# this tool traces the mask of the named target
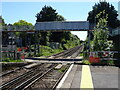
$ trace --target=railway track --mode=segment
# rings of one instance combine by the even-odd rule
[[[50,58],[58,59],[67,58],[76,58],[80,53],[81,52],[83,51],[84,46],[82,45],[80,46],[78,46],[64,51],[57,54],[55,54],[51,56],[47,57]]]
[[[36,80],[32,82],[22,90],[30,90],[39,89],[37,90],[41,89],[45,90],[44,89],[50,90],[54,90],[64,75],[68,69],[70,65],[63,65],[62,69],[63,68],[65,68],[65,71],[63,72],[61,72],[55,69],[51,69],[51,70],[44,74],[40,77],[36,79]]]
[[[0,89],[4,90],[8,89],[6,90],[12,90],[10,89],[15,90],[21,90],[23,88],[35,79],[41,76],[43,73],[48,71],[49,68],[49,70],[54,68],[56,65],[57,64],[51,64],[50,66],[46,66],[46,64],[42,64],[42,65],[37,66],[33,69],[15,78],[1,85],[3,86],[0,86]]]
[[[41,64],[37,64],[36,66],[29,67],[31,68],[27,68],[25,67],[32,64],[28,64],[28,65],[21,67],[19,67],[13,70],[11,70],[2,74],[1,74],[0,78],[2,78],[2,84],[7,82],[25,73],[26,72],[31,71],[29,70],[34,70],[36,67],[40,65]]]
[[[2,77],[11,73],[16,72],[16,71],[21,69],[21,67],[19,67],[13,70],[8,71],[1,74],[0,77]]]
[[[2,67],[2,72],[0,76],[1,77],[5,76],[11,73],[16,72],[16,71],[21,69],[25,66],[30,64],[32,63],[6,63],[4,64],[3,62]]]

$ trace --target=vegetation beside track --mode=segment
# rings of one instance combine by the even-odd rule
[[[5,58],[4,61],[1,62],[25,62],[22,60],[14,60],[9,58]]]
[[[47,46],[42,46],[40,49],[40,53],[37,54],[37,57],[42,56],[48,56],[64,51],[61,49],[53,49]]]
[[[116,61],[114,60],[101,60],[100,63],[90,63],[89,60],[84,60],[86,59],[82,60],[82,64],[89,65],[108,65],[113,66],[111,65],[116,65]]]

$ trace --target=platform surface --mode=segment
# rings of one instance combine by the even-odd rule
[[[120,74],[119,70],[120,70],[118,67],[112,66],[99,66],[79,65],[73,64],[70,68],[67,73],[67,75],[65,75],[58,85],[56,90],[120,90],[118,89],[119,87],[119,78],[118,78]]]

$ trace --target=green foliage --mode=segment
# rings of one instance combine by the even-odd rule
[[[92,44],[91,42],[92,46],[91,44],[92,48],[92,51],[99,51],[106,50],[106,49],[108,46],[108,41],[107,43],[108,39],[107,41],[108,35],[109,31],[108,33],[107,23],[107,19],[108,17],[107,16],[109,15],[107,15],[102,18],[100,18],[95,28],[93,29],[95,30],[93,34],[94,34],[94,38]],[[101,12],[97,15],[96,14],[96,18],[99,18],[101,15],[102,13],[104,16],[105,10]]]
[[[18,26],[25,26],[23,25],[34,26],[32,24],[27,22],[24,20],[19,20],[19,21],[14,23],[13,25]]]
[[[115,61],[113,60],[103,60],[99,63],[102,65],[115,65]]]
[[[69,44],[68,40],[70,40],[70,37],[71,33],[69,32],[63,31],[65,32],[48,32],[50,33],[46,32],[41,32],[40,35],[40,44],[43,45],[48,45],[46,44],[50,41],[51,42],[58,42],[64,44]],[[40,12],[38,14],[37,12],[36,18],[37,18],[36,22],[51,21],[65,21],[66,19],[62,16],[55,12],[57,11],[50,6],[44,6]],[[70,44],[70,47],[66,47],[67,46],[69,45],[65,45],[65,47],[67,48],[71,48],[71,46]],[[75,45],[73,46],[72,44],[73,48]],[[62,46],[64,47],[63,44]],[[71,41],[69,42],[71,43]]]
[[[22,60],[14,60],[9,58],[5,58],[2,62],[25,62]]]
[[[15,28],[13,29],[18,30],[33,30],[33,28],[34,28],[32,24],[27,22],[24,20],[19,20],[19,21],[14,23],[13,25]]]
[[[2,16],[0,16],[0,28],[2,28],[2,30],[7,30],[7,25],[4,20]]]
[[[63,67],[58,70],[58,71],[62,73],[63,72],[67,69],[64,67]]]
[[[114,60],[109,60],[107,61],[108,65],[114,65]]]
[[[4,18],[3,20],[2,16],[0,16],[0,25],[4,26],[5,25]]]
[[[65,45],[64,43],[63,45],[66,50],[67,49],[72,48],[76,46],[80,45],[80,40],[76,35],[70,34],[69,39],[71,40],[64,40]]]
[[[96,4],[93,6],[93,10],[88,13],[89,14],[87,19],[90,23],[95,24],[93,23],[98,23],[100,18],[102,18],[104,16],[108,15],[108,26],[112,28],[116,28],[116,27],[120,26],[120,23],[117,23],[120,21],[117,20],[117,16],[118,16],[117,12],[112,4],[110,6],[109,2],[105,2],[107,1],[103,2],[100,2]],[[95,16],[96,18],[96,14],[97,16],[101,11],[105,10],[106,12],[100,15],[99,18],[96,19]]]
[[[90,64],[89,60],[82,60],[83,65],[84,64],[86,64],[90,65],[91,63]]]
[[[36,14],[36,18],[37,18],[36,22],[50,21],[55,21],[57,17],[56,9],[55,11],[51,6],[47,6],[45,5],[40,12]]]
[[[64,51],[61,49],[53,49],[47,46],[41,46],[40,51],[42,53],[38,53],[37,56],[37,57],[44,56],[48,56]]]
[[[14,30],[34,30],[34,26],[30,23],[24,20],[19,20],[19,21],[14,23],[13,26],[14,26]],[[23,32],[15,32],[15,35],[18,37],[22,38],[22,42],[23,46],[27,46],[26,45],[27,40],[26,39],[27,33]],[[30,38],[32,43],[34,43],[35,40],[34,39],[33,41],[34,37],[33,35],[30,36],[29,34],[30,37],[28,38]]]
[[[47,6],[45,5],[40,12],[36,14],[36,18],[37,18],[36,22],[50,21],[57,21],[55,20],[60,21],[65,20],[64,17],[60,16],[62,15],[57,15],[59,14],[55,12],[57,11],[50,6]],[[40,35],[40,39],[41,43],[39,44],[43,45],[47,45],[48,40],[49,42],[49,37],[51,41],[56,42],[61,40],[62,39],[58,36],[62,35],[55,32],[52,33],[48,32],[50,33],[46,32],[41,32]]]
[[[80,56],[83,56],[83,53],[80,53]]]
[[[57,14],[56,22],[57,21],[65,21],[66,19],[61,15]]]

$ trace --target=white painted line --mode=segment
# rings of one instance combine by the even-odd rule
[[[56,88],[58,88],[56,89],[60,88],[67,77],[71,70],[74,64],[72,64],[62,79]]]

